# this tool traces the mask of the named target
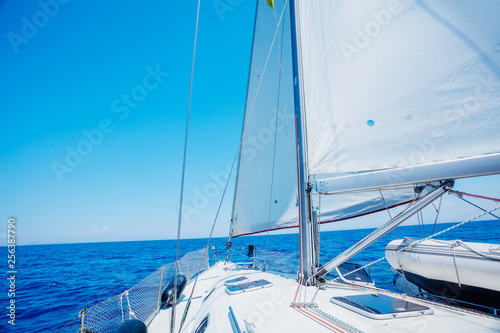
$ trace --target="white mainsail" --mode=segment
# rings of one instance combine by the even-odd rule
[[[339,1],[317,0],[313,1],[297,1],[298,23],[300,27],[300,47],[304,95],[303,100],[307,117],[309,171],[320,180],[322,174],[343,174],[339,179],[318,183],[319,190],[324,193],[365,188],[372,188],[450,178],[455,178],[500,173],[500,107],[500,55],[498,37],[500,33],[500,8],[497,1],[444,1],[434,2],[405,0],[399,1]],[[344,176],[347,172],[355,175]]]

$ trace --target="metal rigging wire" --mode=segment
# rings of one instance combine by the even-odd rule
[[[174,296],[172,310],[171,322],[171,326],[170,331],[174,333],[175,323],[175,309],[177,301],[177,288],[178,266],[180,243],[180,238],[182,219],[183,202],[184,194],[185,178],[186,162],[187,150],[189,127],[189,123],[191,104],[193,83],[195,59],[197,39],[199,20],[200,4],[200,0],[198,0],[196,22],[193,51],[191,73],[188,104],[185,136],[183,158],[181,181],[180,195],[179,208],[177,232],[176,257],[176,261],[174,277]]]

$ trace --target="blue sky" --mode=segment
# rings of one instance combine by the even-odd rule
[[[196,1],[127,1],[104,3],[97,1],[78,1],[58,2],[50,1],[4,1],[0,3],[0,57],[1,61],[0,144],[0,209],[3,220],[12,215],[18,219],[18,243],[43,243],[175,238],[182,155],[196,15]],[[193,205],[197,189],[204,193],[204,185],[211,181],[210,174],[224,171],[236,152],[242,122],[252,35],[255,4],[251,1],[222,1],[222,7],[211,1],[202,5],[198,41],[189,146],[185,203]],[[200,199],[185,226],[185,237],[207,236],[217,199],[209,197],[209,204]],[[226,235],[229,226],[220,225],[219,234]]]
[[[125,1],[105,3],[100,1],[9,0],[0,2],[0,192],[0,218],[6,222],[9,216],[17,217],[18,244],[167,239],[175,238],[177,221],[182,154],[196,14],[196,1]],[[253,27],[255,2],[248,0],[218,0],[202,2],[195,69],[185,199],[188,208],[182,234],[183,238],[206,237],[210,229],[230,163],[235,155],[241,131]],[[458,189],[499,197],[499,176],[465,181]],[[233,189],[232,185],[216,231],[216,236],[227,236]],[[459,220],[465,211],[451,203],[449,212],[443,221]],[[1,244],[5,244],[5,231],[0,230]],[[360,227],[373,225],[373,219],[367,220]]]

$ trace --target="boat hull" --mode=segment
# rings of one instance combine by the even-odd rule
[[[446,281],[426,278],[420,275],[409,272],[404,272],[405,278],[409,281],[430,293],[436,295],[448,298],[460,300],[467,302],[495,308],[500,308],[500,292],[474,286],[461,284],[460,287],[457,283]],[[401,270],[396,270],[401,274]]]
[[[427,240],[398,253],[394,253],[417,240],[407,238],[402,240],[395,240],[389,243],[386,248],[386,257],[391,266],[409,281],[428,292],[435,295],[490,307],[500,308],[500,255],[497,251],[500,245],[477,243],[469,243],[458,241],[447,241]]]

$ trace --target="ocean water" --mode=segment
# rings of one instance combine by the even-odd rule
[[[8,304],[7,292],[10,287],[7,280],[3,279],[0,303],[3,312],[0,318],[0,332],[77,332],[79,323],[77,317],[80,310],[123,292],[130,288],[150,274],[163,264],[175,261],[175,253],[176,241],[171,240],[149,241],[23,246],[16,247],[17,278],[16,283],[16,326],[8,324],[7,308]],[[445,234],[438,239],[460,239],[464,241],[493,243],[500,244],[500,221],[480,221],[467,224]],[[326,262],[368,234],[374,229],[321,232],[321,261]],[[298,245],[298,234],[293,234],[245,237],[233,239],[234,247],[251,244],[260,249],[266,249],[283,253],[297,253]],[[392,240],[398,238],[394,230],[355,257],[352,261],[364,264],[384,256],[384,247]],[[392,282],[394,274],[385,260],[370,268],[370,274],[379,287],[395,290]],[[406,226],[397,228],[399,236],[421,237],[422,233],[426,236],[430,235],[433,225],[426,225],[424,232],[420,226]],[[207,239],[181,240],[180,255],[206,247]],[[225,255],[225,238],[212,239],[212,244],[217,245],[219,255]],[[436,231],[442,230],[454,224],[437,224]],[[2,250],[6,258],[7,248],[3,246]],[[2,268],[7,271],[5,258]],[[290,271],[295,271],[296,267],[288,267]]]

